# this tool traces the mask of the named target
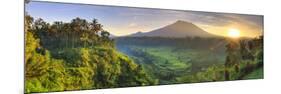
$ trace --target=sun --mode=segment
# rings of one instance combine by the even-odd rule
[[[240,37],[240,31],[237,29],[232,29],[234,28],[230,29],[229,29],[227,34],[228,34],[229,37],[236,38]]]

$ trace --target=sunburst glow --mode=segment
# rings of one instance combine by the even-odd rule
[[[229,37],[236,38],[240,37],[240,31],[237,29],[229,29],[227,33]]]

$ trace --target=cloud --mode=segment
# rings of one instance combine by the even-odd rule
[[[134,27],[139,26],[135,23],[131,23],[127,26],[132,27]]]

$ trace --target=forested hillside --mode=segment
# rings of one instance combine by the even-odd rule
[[[125,55],[117,51],[114,46],[114,41],[109,38],[110,33],[102,29],[102,25],[95,19],[90,22],[80,18],[76,18],[68,23],[62,22],[47,23],[42,19],[38,19],[34,20],[31,16],[27,15],[25,17],[25,93],[38,92],[49,92],[54,91],[77,90],[103,88],[109,88],[129,86],[137,86],[157,84],[156,80],[152,80],[144,71],[143,68]]]
[[[113,39],[109,37],[110,33],[104,30],[102,25],[95,19],[89,22],[86,19],[76,18],[68,22],[57,21],[53,23],[49,23],[40,18],[35,20],[31,16],[25,15],[25,93],[38,92],[63,91],[68,90],[78,90],[104,88],[153,85],[199,82],[232,80],[245,79],[254,79],[263,78],[263,36],[256,38],[241,38],[237,39],[220,37],[216,38],[186,37],[182,38],[152,37],[121,37]]]
[[[227,40],[227,44],[225,45],[226,51],[225,50],[226,55],[225,60],[223,65],[214,65],[210,66],[206,69],[203,71],[195,73],[197,74],[184,76],[179,80],[186,82],[199,82],[220,81],[236,80],[255,79],[262,79],[263,77],[263,36],[259,36],[261,37],[250,39],[225,39]]]
[[[134,8],[77,4],[36,1],[25,0],[25,39],[25,58],[24,62],[25,68],[25,93],[34,93],[63,91],[100,89],[121,87],[144,86],[159,85],[222,81],[253,79],[263,79],[263,16],[259,15],[248,15],[225,13],[216,13],[188,11],[164,10],[140,8]]]
[[[153,37],[120,37],[115,39],[116,41],[117,47],[121,52],[125,53],[131,57],[137,63],[145,67],[144,68],[152,78],[159,80],[159,84],[165,84],[186,83],[197,82],[220,81],[230,80],[247,79],[256,79],[263,78],[263,36],[256,38],[225,38],[221,37],[217,38],[187,37],[181,38]]]

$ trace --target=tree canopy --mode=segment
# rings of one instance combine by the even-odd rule
[[[25,17],[25,84],[25,93],[38,92],[63,91],[64,90],[77,90],[101,88],[110,88],[128,86],[132,86],[151,85],[155,83],[143,70],[139,65],[135,63],[127,56],[119,52],[114,48],[114,40],[109,38],[110,33],[104,30],[98,20],[94,19],[90,22],[84,19],[78,18],[73,19],[72,21],[68,23],[57,21],[51,24],[40,18],[35,20],[31,16],[27,15]]]

